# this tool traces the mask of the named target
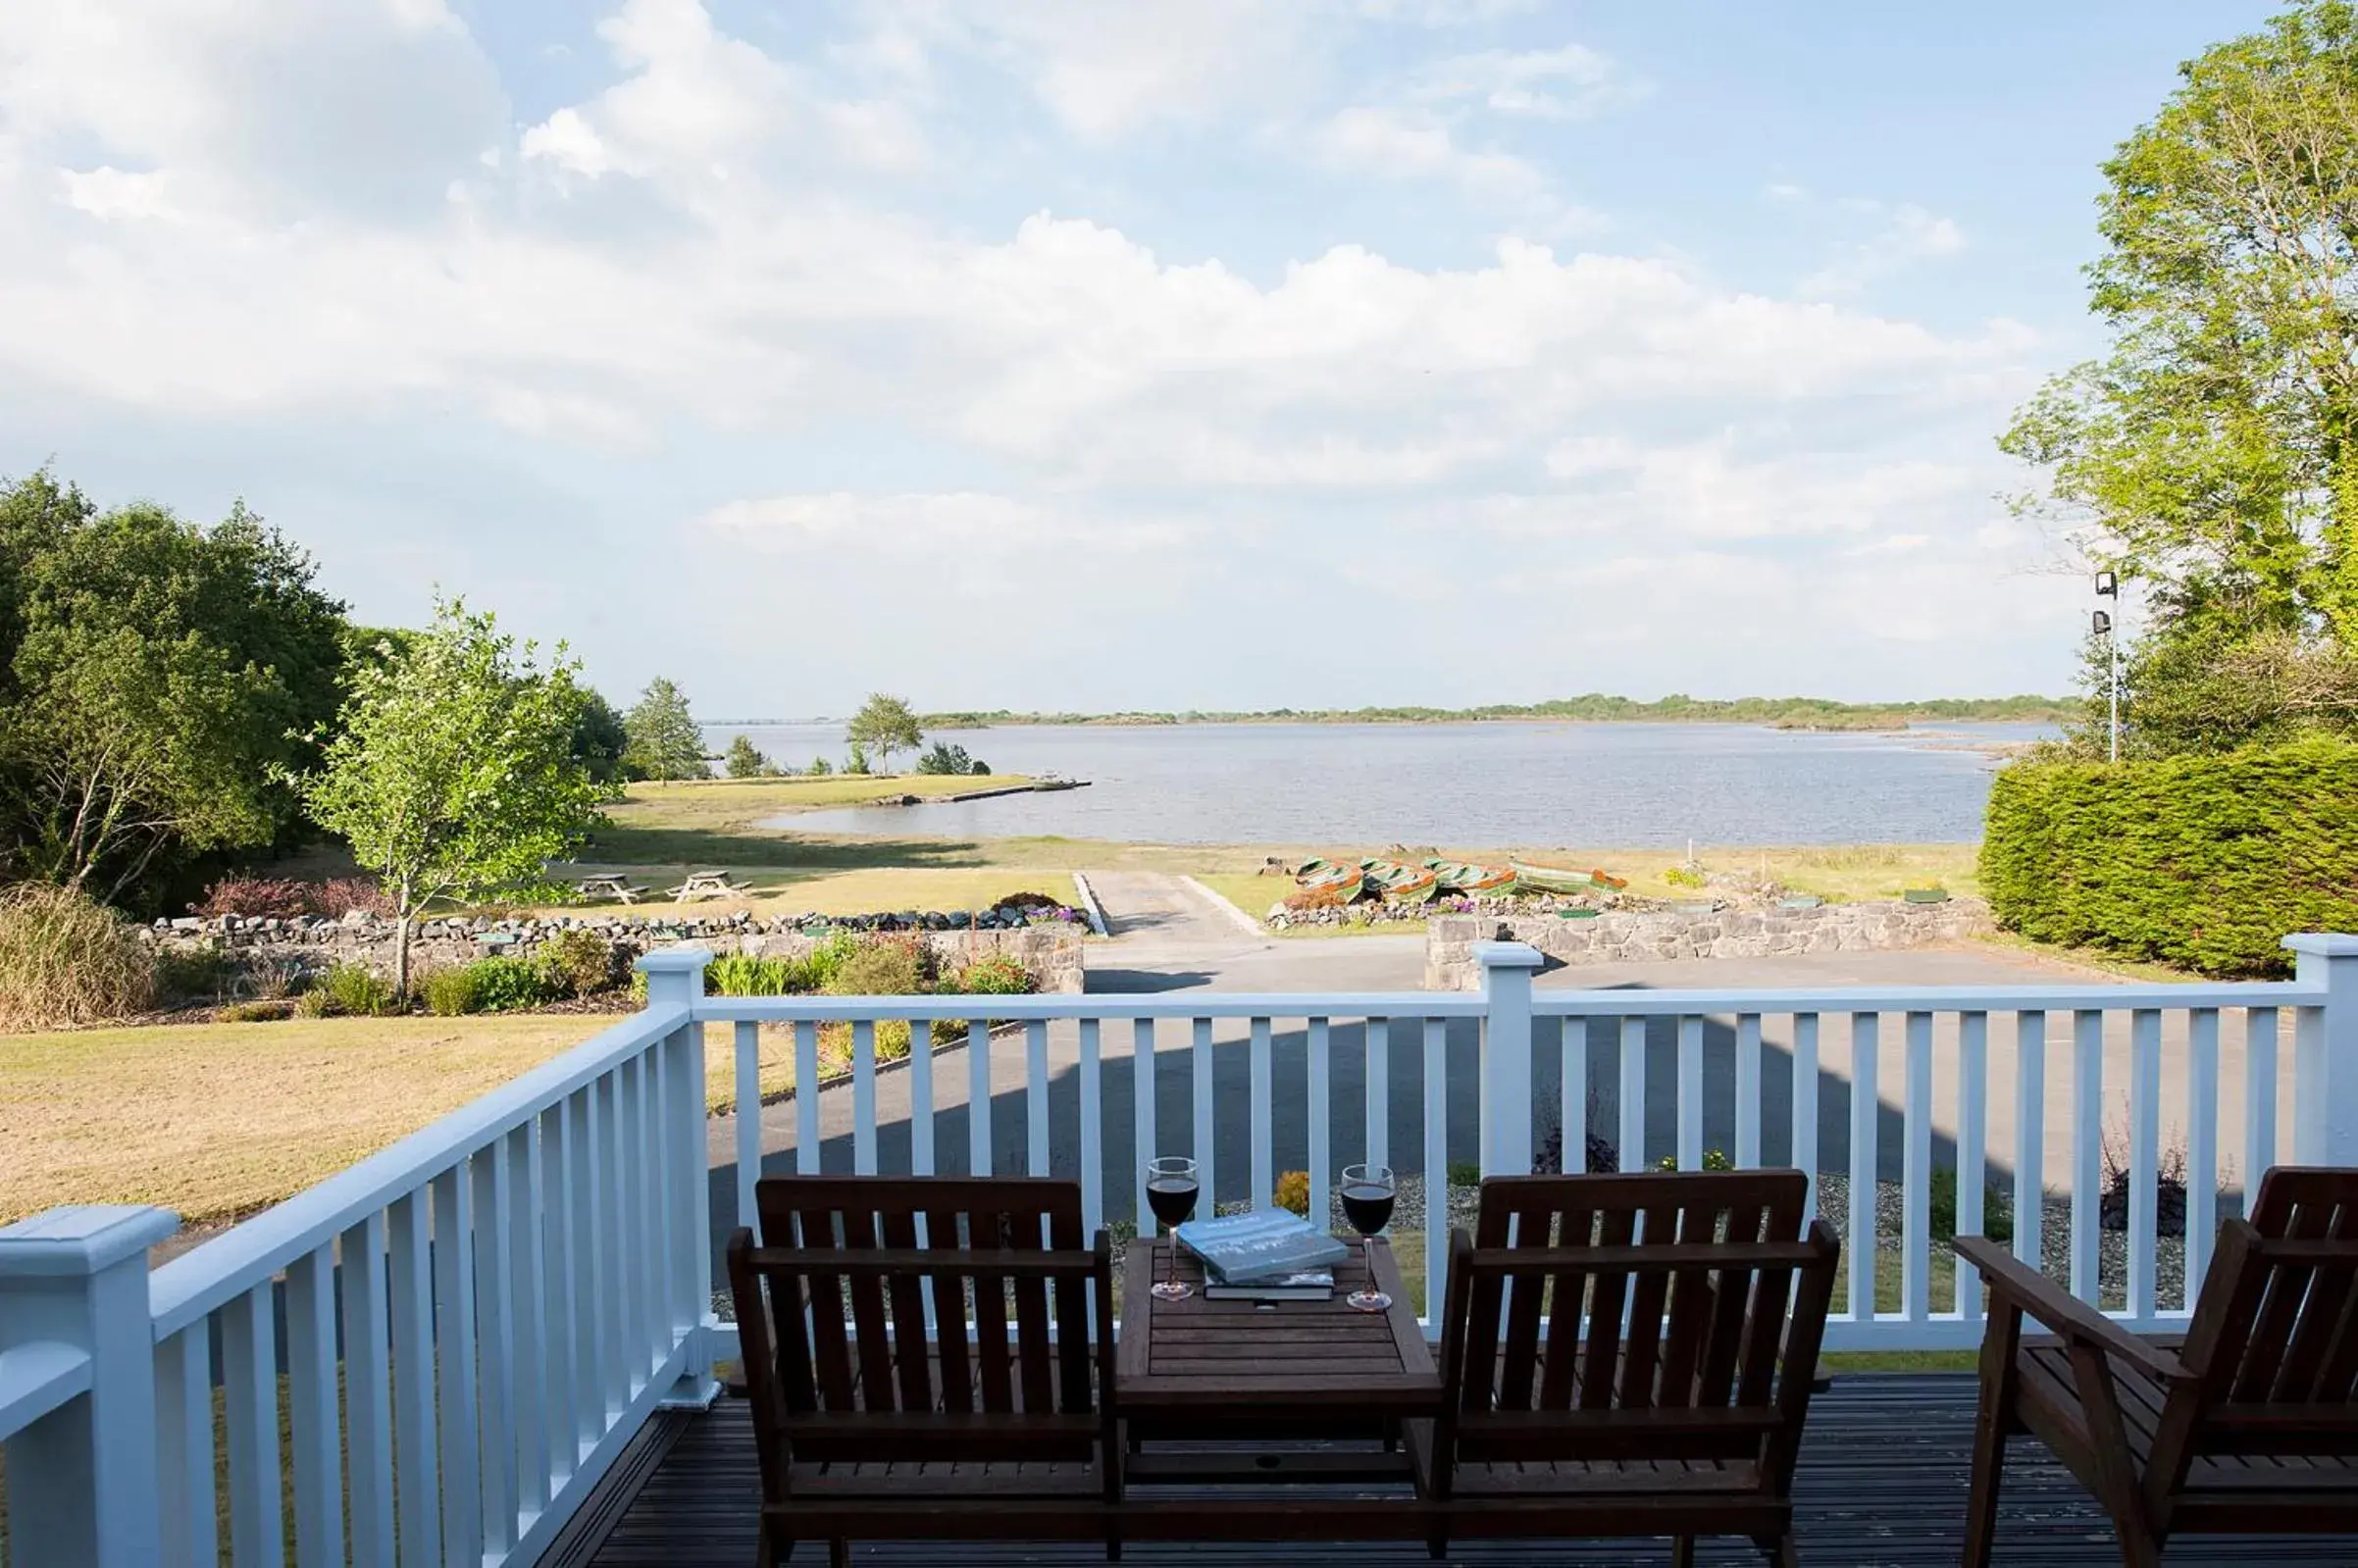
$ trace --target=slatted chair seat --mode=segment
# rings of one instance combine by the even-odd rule
[[[825,1540],[839,1568],[852,1539],[953,1540],[1114,1540],[1122,1454],[1109,1393],[1113,1386],[1110,1245],[1102,1231],[1083,1249],[1080,1186],[1070,1180],[803,1177],[765,1178],[755,1189],[761,1239],[740,1229],[727,1250],[763,1489],[761,1561],[783,1564],[797,1540]]]
[[[1405,1436],[1422,1493],[1440,1506],[1441,1531],[1428,1542],[1437,1556],[1450,1537],[1670,1536],[1676,1563],[1691,1563],[1698,1535],[1747,1535],[1780,1564],[1793,1562],[1791,1482],[1840,1246],[1822,1221],[1802,1230],[1808,1179],[1793,1171],[1510,1178],[1485,1181],[1474,1235],[1454,1234],[1443,1331],[1444,1409],[1433,1423],[1411,1423]]]
[[[1990,1292],[1965,1559],[1969,1568],[1987,1568],[2008,1435],[2025,1432],[2038,1436],[2111,1514],[2127,1565],[2159,1564],[2167,1540],[2181,1533],[2335,1534],[2358,1531],[2358,1171],[2278,1168],[2263,1177],[2249,1219],[2226,1222],[2183,1340],[2136,1337],[1982,1238],[1960,1238],[1958,1254],[1982,1272]],[[2054,1337],[2025,1337],[2025,1318]]]

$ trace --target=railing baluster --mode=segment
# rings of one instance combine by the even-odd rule
[[[570,1094],[548,1109],[538,1146],[542,1253],[539,1312],[542,1316],[541,1374],[546,1402],[541,1421],[543,1447],[539,1465],[551,1496],[578,1466],[577,1366],[580,1355],[580,1326],[584,1304],[569,1299],[577,1278],[574,1251],[577,1221],[573,1184],[574,1150],[579,1135],[577,1097]]]
[[[968,1103],[969,1168],[972,1175],[985,1178],[995,1173],[995,1155],[992,1117],[992,1069],[989,1020],[970,1020],[968,1032]]]
[[[1621,1020],[1621,1056],[1619,1076],[1619,1166],[1622,1171],[1642,1171],[1646,1164],[1645,1144],[1647,1083],[1646,1018],[1628,1015]]]
[[[222,1307],[224,1399],[232,1562],[239,1568],[275,1568],[283,1561],[280,1430],[272,1284],[266,1280]]]
[[[735,1125],[737,1225],[750,1229],[756,1225],[755,1188],[760,1174],[762,1116],[759,1077],[759,1023],[741,1019],[734,1028]],[[802,1090],[797,1096],[816,1103],[817,1093]]]
[[[2097,1303],[2099,1288],[2100,1208],[2103,1178],[2102,1146],[2104,1013],[2093,1009],[2079,1009],[2074,1015],[2074,1185],[2071,1202],[2071,1288],[2073,1294],[2092,1304]]]
[[[513,1448],[518,1477],[515,1504],[519,1517],[538,1514],[547,1506],[549,1492],[544,1423],[549,1405],[543,1356],[547,1338],[541,1193],[539,1189],[541,1122],[535,1116],[507,1135],[509,1228],[509,1313],[511,1325],[510,1380],[513,1386]],[[709,1243],[698,1238],[699,1252]]]
[[[1389,1048],[1391,1020],[1371,1017],[1363,1022],[1365,1137],[1363,1160],[1371,1166],[1389,1166]]]
[[[434,1231],[434,1293],[442,1493],[442,1531],[447,1556],[471,1564],[482,1555],[481,1519],[482,1484],[478,1439],[477,1353],[473,1299],[476,1284],[471,1241],[474,1224],[471,1187],[464,1162],[436,1176],[432,1184]],[[637,1383],[644,1381],[644,1338],[632,1341]]]
[[[334,1261],[332,1246],[324,1245],[294,1261],[288,1268],[286,1289],[287,1394],[296,1562],[307,1565],[344,1557],[343,1481],[336,1345]]]
[[[2046,1016],[2041,1010],[2023,1010],[2016,1014],[2016,1116],[2014,1208],[2014,1254],[2034,1269],[2042,1268],[2044,1201],[2043,1183]]]
[[[1876,1309],[1879,1102],[1879,1016],[1871,1011],[1851,1014],[1850,1166],[1848,1199],[1849,1236],[1846,1242],[1849,1277],[1849,1313],[1857,1322],[1872,1322]]]
[[[1746,1013],[1737,1016],[1735,1038],[1735,1166],[1748,1170],[1761,1165],[1761,1112],[1763,1050],[1761,1018],[1758,1014]]]
[[[934,1071],[931,1020],[916,1020],[911,1023],[910,1056],[907,1065],[909,1080],[911,1171],[915,1176],[935,1175],[935,1142]],[[930,1310],[931,1292],[924,1296]]]
[[[1330,1178],[1331,1049],[1329,1021],[1323,1017],[1307,1020],[1307,1086],[1308,1217],[1312,1225],[1322,1229],[1331,1224]]]
[[[1432,1322],[1440,1321],[1446,1264],[1450,1248],[1450,1223],[1447,1132],[1447,1042],[1445,1019],[1429,1018],[1423,1024],[1424,1089],[1423,1126],[1424,1197],[1425,1201],[1424,1292],[1426,1311],[1420,1316]]]
[[[1198,1164],[1204,1214],[1215,1214],[1218,1200],[1215,1183],[1214,1129],[1213,1020],[1203,1016],[1193,1021],[1192,1078],[1193,1156]]]
[[[1081,1180],[1083,1194],[1084,1237],[1093,1237],[1103,1222],[1102,1129],[1102,1080],[1100,1020],[1090,1017],[1080,1021],[1078,1028],[1078,1078]]]
[[[2199,1008],[2190,1011],[2188,1022],[2188,1155],[2182,1307],[2190,1312],[2208,1264],[2218,1223],[2217,1204],[2220,1171],[2218,1098],[2221,1087],[2219,1068],[2219,1009]]]
[[[339,1241],[344,1378],[344,1411],[351,1556],[356,1568],[390,1568],[395,1560],[394,1471],[388,1356],[386,1233],[384,1217],[380,1211],[344,1231]]]
[[[796,1109],[795,1170],[801,1175],[821,1173],[823,1152],[819,1117],[821,1070],[818,1055],[819,1026],[814,1019],[795,1022],[795,1075]]]
[[[876,1045],[874,1021],[862,1018],[852,1024],[852,1104],[854,1174],[873,1175],[877,1173]]]
[[[1256,1208],[1271,1203],[1274,1192],[1272,1019],[1257,1016],[1250,1021],[1249,1069],[1250,1078],[1251,1189],[1248,1203]]]
[[[496,1146],[478,1150],[469,1163],[473,1196],[474,1298],[480,1425],[481,1525],[486,1549],[498,1554],[511,1546],[516,1513],[514,1342],[512,1302],[509,1293],[509,1261],[523,1240],[512,1231],[512,1177],[507,1163]]]
[[[396,1199],[387,1210],[394,1446],[401,1568],[422,1568],[442,1563],[435,1379],[432,1245],[427,1193],[419,1192]]]
[[[1816,1013],[1793,1014],[1793,1056],[1791,1105],[1791,1151],[1793,1163],[1808,1175],[1804,1216],[1805,1226],[1819,1214],[1819,1175],[1820,1148],[1819,1129],[1820,1091],[1820,1019]]]
[[[586,1207],[587,1239],[580,1252],[587,1274],[594,1361],[586,1369],[579,1407],[582,1418],[582,1451],[587,1453],[630,1401],[629,1379],[621,1347],[627,1327],[617,1276],[621,1269],[617,1117],[620,1103],[620,1068],[602,1075],[587,1092],[587,1133],[582,1145],[585,1163],[583,1188],[591,1200]]]
[[[1154,1020],[1143,1016],[1132,1021],[1132,1054],[1134,1144],[1133,1174],[1134,1189],[1134,1223],[1137,1235],[1145,1239],[1153,1234],[1153,1220],[1146,1194],[1146,1162],[1159,1156],[1154,1063]]]
[[[1912,1323],[1922,1323],[1930,1313],[1930,1190],[1932,1125],[1932,1014],[1914,1010],[1905,1016],[1905,1066],[1903,1121],[1903,1252],[1902,1310]]]
[[[1573,1174],[1587,1171],[1588,1038],[1589,1021],[1584,1018],[1558,1018],[1560,1068],[1559,1173]]]
[[[218,1568],[217,1531],[218,1508],[209,1327],[211,1318],[201,1318],[159,1343],[156,1368],[159,1438],[159,1507],[164,1568]],[[374,1560],[390,1565],[389,1555]]]
[[[1677,1025],[1677,1065],[1676,1144],[1679,1169],[1694,1172],[1704,1169],[1703,1124],[1704,1120],[1703,1086],[1704,1034],[1707,1020],[1701,1015],[1681,1015]]]
[[[2157,1164],[2159,1149],[2159,1095],[2161,1069],[2161,1015],[2158,1010],[2138,1009],[2131,1013],[2129,1075],[2129,1156],[2131,1163],[2127,1249],[2127,1311],[2133,1320],[2150,1318],[2155,1311]]]
[[[1956,1235],[1976,1236],[1984,1234],[1985,1216],[1987,1119],[1987,1013],[1972,1010],[1959,1015],[1959,1049]],[[1983,1310],[1982,1283],[1976,1270],[1959,1260],[1954,1269],[1957,1310],[1968,1322],[1981,1317]]]
[[[2262,1175],[2277,1162],[2278,1117],[2279,1015],[2276,1007],[2254,1007],[2245,1010],[2245,1151],[2241,1212],[2248,1218]]]
[[[1030,1175],[1043,1177],[1050,1174],[1050,1154],[1048,1025],[1046,1021],[1035,1019],[1026,1022],[1027,1084],[1026,1092],[1027,1126],[1027,1168]]]

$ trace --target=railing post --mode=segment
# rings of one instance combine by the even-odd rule
[[[2358,1166],[2358,936],[2335,934],[2297,934],[2283,937],[2283,945],[2296,953],[2296,980],[2321,986],[2325,993],[2319,1004],[2303,1004],[2297,1012],[2294,1050],[2295,1095],[2294,1160],[2303,1165]]]
[[[147,1248],[179,1230],[176,1214],[138,1205],[79,1205],[52,1209],[0,1230],[0,1349],[34,1341],[62,1343],[89,1356],[90,1388],[15,1436],[5,1444],[10,1531],[20,1560],[102,1568],[145,1568],[161,1559],[153,1321],[149,1303]]]
[[[664,1038],[658,1057],[664,1091],[646,1095],[647,1106],[663,1105],[668,1126],[657,1129],[657,1147],[664,1151],[667,1166],[658,1200],[666,1205],[671,1256],[661,1261],[667,1285],[658,1293],[654,1318],[688,1337],[688,1354],[679,1383],[662,1400],[667,1406],[708,1407],[718,1391],[711,1374],[714,1316],[710,1308],[713,1269],[709,1161],[705,1122],[704,1025],[692,1022]],[[704,973],[712,954],[698,946],[650,950],[635,966],[646,976],[649,1010],[692,1007],[704,994]],[[760,1115],[757,1105],[739,1107],[739,1114]]]
[[[1480,1162],[1483,1175],[1525,1175],[1531,1171],[1532,996],[1534,973],[1544,965],[1544,956],[1530,944],[1508,941],[1473,943],[1470,955],[1481,968],[1485,1002],[1481,1047],[1480,1118]],[[1429,1192],[1436,1182],[1446,1182],[1446,1173],[1425,1173]]]

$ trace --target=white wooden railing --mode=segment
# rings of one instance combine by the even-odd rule
[[[2018,1254],[2040,1258],[2047,1195],[2061,1192],[2073,1290],[2141,1327],[2183,1321],[2187,1290],[2159,1288],[2154,1216],[2164,1148],[2181,1138],[2188,1192],[2183,1280],[2199,1280],[2221,1201],[2277,1159],[2358,1165],[2358,936],[2292,936],[2297,976],[2284,983],[1729,992],[1535,989],[1536,951],[1505,942],[1480,949],[1485,986],[1471,993],[838,998],[703,997],[699,950],[649,954],[647,1008],[582,1046],[289,1201],[149,1271],[147,1249],[178,1229],[173,1216],[140,1207],[62,1208],[0,1231],[0,1496],[11,1566],[533,1564],[657,1405],[709,1400],[713,1360],[734,1354],[734,1327],[714,1317],[704,1026],[727,1023],[739,1104],[755,1104],[764,1052],[792,1051],[797,1084],[821,1082],[821,1027],[850,1025],[847,1084],[794,1099],[787,1162],[801,1170],[1060,1172],[1079,1176],[1091,1224],[1138,1215],[1141,1153],[1194,1152],[1214,1194],[1266,1202],[1286,1168],[1307,1172],[1313,1213],[1324,1213],[1331,1172],[1361,1156],[1424,1175],[1437,1194],[1454,1155],[1492,1173],[1526,1170],[1549,1123],[1577,1170],[1592,1130],[1612,1139],[1619,1165],[1785,1162],[1897,1201],[1847,1203],[1848,1298],[1827,1339],[1831,1348],[1956,1348],[1978,1340],[1980,1290],[1967,1269],[1944,1293],[1931,1205],[1935,1171],[1955,1172],[1958,1231],[1981,1230],[1985,1179],[2012,1192]],[[2124,1282],[2102,1290],[2104,1134],[2113,1122],[2129,1184]],[[764,1119],[736,1121],[736,1217],[749,1219]],[[876,1024],[909,1020],[916,1045],[905,1064],[878,1061]],[[1425,1247],[1424,1298],[1439,1300],[1443,1247]],[[1876,1265],[1896,1250],[1897,1288]]]

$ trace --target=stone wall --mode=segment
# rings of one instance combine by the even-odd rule
[[[1919,947],[1982,936],[1993,929],[1986,904],[1976,899],[1953,899],[1936,905],[1883,901],[1791,909],[1607,913],[1594,918],[1444,916],[1427,923],[1425,986],[1430,989],[1470,990],[1480,987],[1480,971],[1469,953],[1473,943],[1490,940],[1518,940],[1538,948],[1555,966],[1704,958],[1751,958]]]
[[[530,955],[561,930],[589,929],[633,957],[656,947],[702,945],[717,955],[743,952],[774,957],[808,954],[828,933],[794,920],[764,921],[743,912],[691,918],[613,915],[554,916],[542,919],[447,918],[423,922],[413,937],[412,964],[420,973],[494,954]],[[146,929],[151,939],[170,947],[222,949],[239,954],[253,964],[281,963],[312,974],[340,962],[362,963],[389,977],[394,969],[395,923],[356,913],[341,920],[231,917],[164,921]],[[1042,920],[1019,927],[898,934],[924,942],[946,971],[1001,952],[1013,956],[1038,976],[1044,992],[1081,991],[1083,928],[1073,921]]]

